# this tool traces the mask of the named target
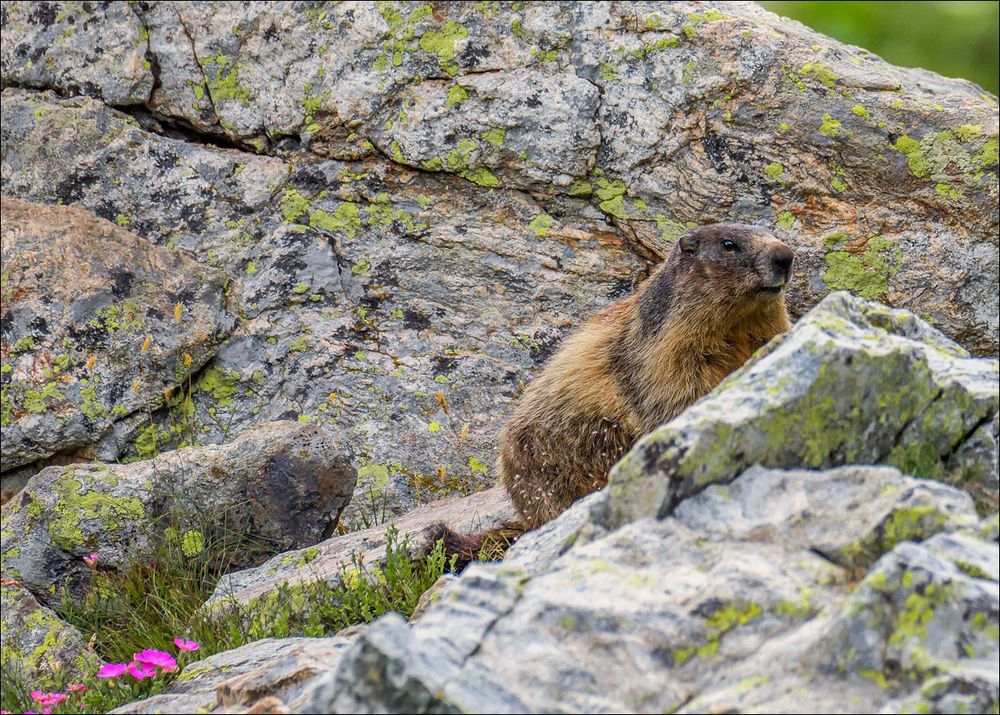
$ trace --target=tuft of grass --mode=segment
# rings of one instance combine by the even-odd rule
[[[279,586],[265,601],[246,606],[226,603],[214,610],[201,608],[220,578],[239,555],[245,563],[247,549],[262,548],[238,533],[222,528],[197,530],[173,525],[192,523],[188,520],[166,519],[149,529],[151,557],[120,571],[97,565],[85,594],[75,599],[68,584],[56,612],[83,633],[103,661],[128,664],[136,652],[148,648],[175,652],[174,637],[198,641],[199,650],[176,654],[180,668],[214,654],[264,638],[331,635],[347,627],[368,622],[392,610],[409,618],[422,594],[447,570],[454,570],[456,560],[447,556],[441,540],[426,554],[412,554],[409,540],[391,526],[386,531],[387,552],[384,565],[366,564],[358,554],[342,569],[339,586],[321,580]],[[66,700],[52,709],[53,713],[105,712],[123,704],[150,697],[162,691],[180,675],[180,670],[138,682],[127,675],[112,679],[98,679],[95,672],[81,680],[86,692],[69,692]],[[2,667],[2,709],[17,712],[40,709],[28,693],[39,688],[7,663]],[[64,693],[70,681],[57,677],[53,686]]]

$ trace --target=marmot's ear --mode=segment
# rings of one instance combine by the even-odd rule
[[[679,243],[681,250],[686,253],[697,253],[699,242],[697,237],[692,232],[688,232],[679,237]]]

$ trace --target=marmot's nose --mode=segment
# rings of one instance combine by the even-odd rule
[[[771,256],[771,263],[776,270],[786,274],[788,273],[792,264],[794,256],[794,252],[788,246],[781,244],[775,248]]]

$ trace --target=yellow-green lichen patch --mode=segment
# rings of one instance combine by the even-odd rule
[[[213,104],[218,105],[234,100],[245,106],[251,102],[251,94],[248,88],[242,85],[239,80],[238,64],[231,64],[230,59],[224,55],[219,55],[199,60],[203,68],[214,65],[217,69],[211,70],[206,69],[207,88]]]
[[[798,74],[806,78],[815,80],[829,88],[833,88],[839,78],[824,62],[811,62],[804,65],[798,70]]]
[[[23,407],[28,413],[38,414],[42,413],[59,403],[64,402],[66,398],[59,388],[60,383],[56,381],[51,381],[42,386],[40,390],[27,390],[24,394]]]
[[[305,352],[308,348],[308,342],[305,336],[300,336],[289,344],[288,349],[289,352]]]
[[[53,543],[64,551],[72,552],[84,544],[81,522],[98,518],[102,523],[102,531],[112,534],[127,523],[141,520],[146,514],[140,501],[132,497],[116,497],[97,489],[112,487],[115,481],[105,470],[86,474],[77,479],[75,469],[66,469],[52,487],[57,499],[50,515],[48,530]]]
[[[229,405],[236,393],[240,375],[237,370],[228,370],[214,366],[206,369],[196,384],[195,388],[210,395],[221,406]]]
[[[459,174],[464,178],[480,186],[495,187],[499,185],[499,180],[494,174],[484,167],[478,167],[478,168],[465,171]]]
[[[527,226],[539,237],[544,237],[548,235],[550,229],[554,223],[554,219],[546,213],[541,213],[532,220]]]
[[[441,67],[450,75],[456,74],[459,66],[454,61],[456,54],[455,45],[468,36],[468,31],[464,26],[452,21],[447,21],[441,30],[425,32],[419,41],[420,47],[426,52],[436,55]]]
[[[855,104],[851,110],[854,115],[860,116],[871,121],[872,117],[870,113],[864,106],[859,104]]]
[[[583,180],[577,180],[572,183],[568,189],[568,195],[575,197],[588,197],[592,195],[593,191],[593,187],[590,182]]]
[[[657,213],[655,217],[656,226],[663,240],[671,243],[677,240],[680,235],[697,226],[696,222],[685,222],[670,218],[662,213]]]
[[[834,555],[835,560],[853,573],[861,574],[868,570],[881,556],[889,551],[902,541],[921,541],[940,531],[948,521],[947,516],[932,506],[925,505],[895,509],[872,531],[856,541],[838,550]]]
[[[451,107],[458,107],[460,104],[468,99],[468,92],[460,85],[455,83],[449,90],[447,94],[447,104]]]
[[[775,181],[779,181],[784,173],[784,168],[779,162],[771,162],[765,166],[763,170],[765,175]]]
[[[863,250],[856,249],[846,250],[847,246],[843,243],[847,238],[843,233],[838,232],[827,237],[825,242],[828,249],[834,248],[825,255],[827,270],[822,278],[829,290],[848,290],[861,297],[872,300],[878,300],[887,293],[890,279],[898,272],[902,251],[890,240],[880,236],[871,237],[864,245]]]
[[[352,275],[359,276],[366,274],[371,268],[371,263],[365,258],[361,258],[352,265]]]
[[[293,222],[308,211],[310,204],[309,200],[307,199],[294,188],[287,188],[284,194],[279,207],[283,218],[287,222]]]
[[[824,113],[822,116],[821,126],[817,129],[824,135],[833,137],[840,135],[841,126],[841,122],[835,119],[828,113]]]
[[[350,202],[343,202],[332,214],[320,209],[310,212],[309,222],[312,227],[329,232],[342,232],[347,238],[354,238],[361,227],[360,210],[357,204]]]
[[[796,221],[795,216],[789,211],[786,210],[779,213],[774,224],[779,228],[786,229],[791,229]]]
[[[623,198],[626,191],[626,187],[625,182],[619,179],[611,180],[599,176],[596,180],[597,188],[595,192],[600,201],[599,208],[606,213],[622,219],[628,219]]]
[[[482,139],[491,144],[498,147],[503,146],[506,135],[506,130],[498,127],[493,127],[481,133]]]

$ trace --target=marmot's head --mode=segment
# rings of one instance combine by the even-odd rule
[[[716,294],[721,292],[722,302],[779,299],[790,277],[794,254],[792,249],[762,228],[742,224],[726,223],[696,228],[680,236],[670,258],[675,264],[674,283],[683,285],[685,293]]]

